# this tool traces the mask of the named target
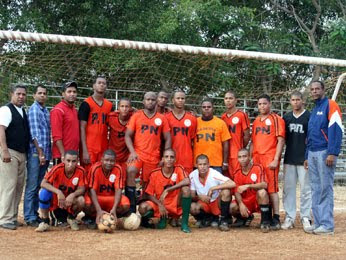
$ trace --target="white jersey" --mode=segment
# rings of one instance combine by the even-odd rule
[[[197,195],[208,195],[208,192],[210,188],[224,183],[231,179],[223,175],[217,171],[209,167],[209,171],[206,178],[205,183],[200,182],[198,169],[197,169],[190,173],[189,177],[190,179],[191,185],[190,189],[196,191]],[[214,190],[211,197],[211,202],[215,201],[218,197],[220,192],[219,190]]]

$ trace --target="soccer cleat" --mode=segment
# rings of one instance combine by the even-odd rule
[[[244,227],[249,227],[251,223],[254,218],[254,215],[252,214],[250,215],[248,215],[250,216],[246,218],[244,222]]]
[[[334,231],[333,230],[329,230],[325,228],[322,226],[319,227],[313,230],[313,234],[320,235],[334,235]]]
[[[70,226],[71,230],[76,231],[80,230],[79,229],[79,227],[77,221],[75,219],[67,218],[67,222]]]
[[[303,226],[304,232],[307,228],[308,230],[311,226],[310,220],[306,217],[304,217],[304,219],[303,217],[301,221]]]
[[[281,228],[280,220],[274,217],[271,222],[270,225],[270,229],[273,230],[280,230]]]
[[[49,224],[45,223],[46,222],[41,222],[37,228],[34,230],[37,232],[44,232],[48,230],[49,230]]]
[[[38,227],[40,223],[36,220],[32,220],[34,221],[30,221],[26,222],[26,225],[32,227]]]
[[[292,229],[294,226],[294,220],[288,217],[286,217],[283,224],[281,225],[281,229],[285,230],[290,229]]]
[[[230,230],[229,226],[228,225],[228,221],[224,220],[221,220],[219,226],[218,226],[220,231],[221,231],[225,232]]]
[[[245,223],[245,219],[240,217],[239,217],[235,219],[237,220],[230,226],[236,228],[244,227]]]
[[[260,226],[261,231],[264,233],[268,233],[270,230],[270,224],[268,223],[261,223]]]

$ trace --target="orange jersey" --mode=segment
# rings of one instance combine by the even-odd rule
[[[210,166],[221,166],[223,161],[222,143],[230,139],[231,137],[226,124],[224,121],[214,116],[212,120],[208,121],[203,121],[200,116],[197,120],[197,130],[196,137],[194,141],[194,162],[196,161],[196,157],[201,154],[207,155],[209,159]]]
[[[258,116],[253,123],[252,128],[252,136],[253,150],[253,154],[267,155],[274,156],[276,151],[276,148],[279,136],[285,138],[285,122],[281,117],[274,113],[270,113],[269,115],[264,118]]]
[[[165,189],[171,186],[173,186],[180,182],[184,179],[188,177],[184,170],[181,166],[175,166],[172,174],[170,178],[165,177],[162,172],[162,168],[155,169],[151,174],[150,177],[149,182],[146,188],[145,192],[150,195],[154,196],[158,199],[160,199],[160,197]],[[177,189],[176,190],[169,192],[165,199],[164,204],[168,205],[172,203],[177,203],[177,199],[180,191],[181,190]]]
[[[241,169],[237,170],[234,176],[234,181],[236,185],[236,189],[240,186],[247,184],[255,184],[263,182],[266,182],[266,178],[265,174],[264,169],[261,164],[253,164],[247,175],[243,174]],[[241,194],[241,195],[243,199],[248,200],[254,199],[256,202],[257,191],[253,189],[249,188]]]
[[[100,106],[96,103],[92,97],[89,97],[84,100],[89,105],[90,109],[89,115],[86,127],[86,144],[89,152],[100,153],[107,149],[108,143],[107,137],[108,135],[108,127],[106,123],[107,118],[108,114],[112,111],[112,103],[106,99],[103,100],[102,106]]]
[[[117,112],[111,112],[108,116],[108,125],[110,130],[108,148],[113,150],[116,154],[116,160],[119,162],[123,162],[127,161],[129,155],[129,151],[126,145],[125,140],[125,136],[126,128],[127,124],[124,125],[120,122],[119,117],[119,113]]]
[[[94,164],[90,170],[90,177],[89,188],[94,190],[95,191],[97,195],[104,196],[114,196],[115,194],[115,189],[122,189],[123,187],[122,174],[122,170],[120,166],[116,164],[110,173],[109,176],[106,176],[103,170],[101,161]]]
[[[44,179],[54,187],[62,191],[65,197],[74,192],[80,187],[84,187],[85,185],[84,179],[85,177],[85,171],[82,167],[77,165],[73,174],[71,177],[67,177],[65,173],[65,165],[64,163],[60,163],[60,164],[53,166],[53,168],[45,175]],[[58,201],[57,196],[54,192],[53,194],[53,198],[52,205],[58,205]]]
[[[171,112],[165,114],[171,130],[172,143],[172,147],[176,153],[176,164],[182,165],[185,168],[193,168],[194,163],[193,162],[193,158],[192,141],[196,135],[197,121],[196,117],[189,112],[185,112],[184,116],[180,119],[177,119],[172,110]]]
[[[235,113],[229,116],[225,112],[221,117],[221,119],[225,121],[228,127],[231,136],[230,143],[229,158],[237,158],[238,154],[238,151],[243,148],[244,148],[243,142],[244,138],[244,131],[245,131],[250,128],[250,123],[248,115],[244,112],[238,109]]]
[[[129,122],[127,127],[134,132],[134,138],[133,142],[134,144],[134,148],[137,154],[142,161],[152,163],[154,164],[160,162],[160,149],[162,132],[163,133],[171,132],[170,131],[169,125],[165,116],[156,112],[151,118],[147,117],[143,110],[139,110],[132,116]]]

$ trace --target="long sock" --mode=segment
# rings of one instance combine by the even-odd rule
[[[152,228],[154,227],[153,225],[149,223],[150,217],[151,219],[154,215],[154,211],[153,210],[149,210],[142,216],[141,221],[141,226],[148,228]]]
[[[165,229],[167,225],[167,218],[161,218],[158,224],[157,225],[157,229]]]
[[[190,232],[189,225],[188,227],[189,216],[191,205],[191,201],[192,201],[191,197],[182,197],[182,208],[183,212],[182,217],[182,223],[181,230],[183,230],[185,232]]]
[[[230,201],[225,201],[221,200],[220,207],[221,205],[221,219],[224,220],[228,220],[229,216]]]
[[[126,186],[125,189],[125,196],[127,196],[130,201],[130,210],[132,213],[136,213],[136,187],[134,186]]]
[[[262,204],[261,206],[260,204],[261,218],[261,223],[266,223],[266,224],[270,223],[271,219],[271,217],[270,206],[267,204]]]

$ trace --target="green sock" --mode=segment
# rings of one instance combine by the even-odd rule
[[[157,229],[165,229],[167,225],[167,218],[161,218],[158,224],[157,225]]]
[[[183,212],[182,217],[182,224],[181,229],[185,232],[190,232],[190,230],[188,224],[190,211],[191,203],[192,200],[191,197],[182,197],[182,208]]]
[[[141,217],[145,218],[149,218],[148,219],[153,217],[154,215],[154,211],[153,210],[149,210]]]

